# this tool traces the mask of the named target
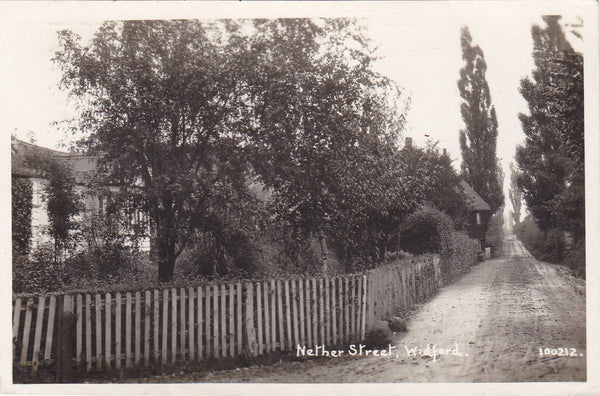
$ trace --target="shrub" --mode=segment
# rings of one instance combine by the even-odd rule
[[[561,263],[566,249],[563,233],[557,230],[550,230],[545,233],[540,230],[534,220],[531,216],[527,216],[519,225],[515,230],[517,236],[521,241],[525,247],[536,259],[553,263]]]
[[[444,213],[437,209],[429,206],[425,206],[408,217],[401,227],[400,232],[400,245],[402,249],[413,254],[417,255],[430,252],[433,253],[439,253],[448,248],[448,242],[454,230],[452,219]]]
[[[569,251],[567,252],[563,261],[565,265],[566,265],[574,272],[576,276],[579,276],[585,279],[586,268],[585,253],[585,240],[583,239],[573,245]]]
[[[109,286],[117,284],[121,286],[128,285],[152,286],[156,276],[155,272],[150,270],[151,265],[147,254],[135,251],[118,244],[107,244],[101,247],[93,247],[77,253],[65,260],[65,281],[69,288],[83,288],[103,286]]]
[[[414,254],[421,254],[429,252],[440,254],[441,261],[440,265],[444,282],[449,282],[468,269],[476,262],[479,250],[479,242],[470,238],[465,233],[454,230],[452,219],[444,213],[435,208],[426,206],[409,216],[400,231],[401,236],[400,243],[403,249]]]
[[[540,230],[531,216],[527,216],[515,229],[514,232],[525,247],[535,258],[542,261],[566,265],[578,276],[585,278],[585,240],[583,239],[576,241],[569,247],[566,240],[566,234],[558,230],[550,230],[545,233]]]
[[[528,216],[514,228],[514,232],[519,239],[530,253],[537,258],[540,258],[543,252],[544,246],[544,234],[540,230],[531,216]]]
[[[61,266],[54,259],[54,247],[49,244],[38,247],[32,253],[32,258],[19,254],[19,252],[13,250],[13,270],[12,274],[13,278],[13,293],[39,293],[57,291],[62,290],[63,283]]]
[[[242,272],[253,273],[260,265],[255,241],[250,234],[242,230],[227,228],[220,233],[208,232],[197,232],[194,239],[181,254],[177,261],[178,271],[193,277],[198,276],[221,276],[230,275]]]

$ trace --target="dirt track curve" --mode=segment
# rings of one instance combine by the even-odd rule
[[[143,382],[245,382],[276,383],[409,382],[481,382],[586,381],[585,282],[572,276],[562,267],[535,261],[518,240],[512,238],[507,241],[505,258],[488,260],[479,264],[457,282],[442,288],[438,294],[415,311],[408,323],[408,332],[396,335],[393,357],[360,356],[287,362],[227,371],[144,378]],[[560,348],[566,349],[568,356],[559,356]],[[440,354],[440,348],[447,349],[448,353]],[[544,354],[545,348],[549,348],[549,354]]]

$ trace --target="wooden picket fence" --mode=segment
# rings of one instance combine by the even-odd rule
[[[369,326],[377,320],[382,320],[409,310],[417,303],[423,301],[434,293],[439,287],[443,286],[440,264],[440,259],[438,255],[423,255],[411,261],[410,265],[389,265],[378,268],[367,273],[368,282],[367,313],[366,321]]]
[[[438,257],[431,256],[380,268],[365,273],[321,278],[300,278],[209,284],[190,287],[169,288],[111,293],[77,293],[60,295],[16,296],[13,301],[13,360],[15,365],[36,372],[40,364],[50,365],[66,357],[67,365],[83,372],[113,370],[243,356],[248,358],[275,352],[295,352],[298,346],[340,346],[361,341],[374,321],[397,314],[430,295],[441,285]],[[64,344],[57,348],[57,330],[65,339]],[[60,321],[66,315],[71,315],[72,321]]]

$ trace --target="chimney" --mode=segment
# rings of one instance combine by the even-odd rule
[[[412,137],[406,137],[405,140],[405,148],[409,148],[412,147]]]
[[[447,149],[445,148],[443,148],[443,156],[447,156]]]

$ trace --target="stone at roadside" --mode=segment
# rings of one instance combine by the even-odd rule
[[[369,330],[365,336],[365,343],[367,347],[376,348],[384,348],[393,343],[392,336],[393,338],[393,334],[389,327],[388,322],[380,320],[374,323],[373,327]]]
[[[399,317],[393,317],[387,320],[390,330],[393,332],[403,332],[407,331],[407,325],[406,321]]]

